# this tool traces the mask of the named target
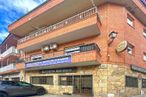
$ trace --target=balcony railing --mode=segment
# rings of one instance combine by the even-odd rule
[[[18,52],[18,50],[13,46],[11,47],[5,51],[5,52],[0,55],[1,58],[3,58],[10,55],[15,54],[19,53]]]
[[[41,35],[52,31],[57,29],[61,28],[70,24],[72,24],[76,22],[80,21],[93,15],[97,13],[97,8],[95,7],[92,8],[87,10],[74,16],[64,20],[56,24],[52,25],[40,30],[35,32],[31,32],[28,36],[26,36],[23,38],[19,40],[18,39],[18,44],[22,43],[28,40],[36,37]]]
[[[25,56],[25,58],[23,58],[26,63],[29,62],[34,62],[32,61],[36,62],[34,61],[44,60],[52,58],[60,57],[65,56],[71,55],[71,56],[75,55],[79,53],[79,54],[84,53],[90,51],[95,51],[99,52],[100,50],[97,44],[94,43],[83,45],[80,46],[77,46],[77,48],[80,48],[74,51],[70,51],[72,48],[69,50],[63,50],[47,53],[45,54],[35,55],[40,57],[41,55],[42,57],[38,60],[32,60],[32,56],[28,55],[29,56]]]
[[[6,72],[11,70],[15,70],[16,69],[15,64],[10,64],[6,66],[0,68],[0,72]]]

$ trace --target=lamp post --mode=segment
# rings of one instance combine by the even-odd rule
[[[112,31],[109,35],[108,46],[112,45],[111,44],[117,36],[118,33],[114,31]]]

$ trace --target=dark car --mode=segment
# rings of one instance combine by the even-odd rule
[[[0,97],[16,97],[23,96],[38,95],[42,95],[46,93],[45,89],[43,87],[39,86],[35,86],[29,83],[24,82],[20,81],[0,81]]]

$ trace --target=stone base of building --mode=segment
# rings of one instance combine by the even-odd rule
[[[29,82],[33,82],[31,80],[32,77],[49,76],[53,76],[53,83],[52,85],[44,84],[37,84],[35,85],[40,85],[46,88],[47,92],[51,94],[73,94],[75,93],[79,95],[89,95],[95,97],[130,97],[134,95],[140,95],[142,90],[145,94],[146,92],[146,88],[142,88],[142,78],[146,79],[146,75],[138,72],[134,71],[131,70],[130,66],[119,64],[102,64],[98,66],[82,67],[78,67],[76,71],[75,72],[67,73],[69,72],[63,73],[43,73],[43,74],[38,71],[26,71],[25,74],[25,81]],[[138,87],[130,87],[126,86],[126,76],[134,77],[138,79]],[[61,80],[67,80],[66,76],[70,76],[71,79],[69,84],[72,83],[72,85],[61,85],[60,83],[60,76],[62,76],[62,78]]]

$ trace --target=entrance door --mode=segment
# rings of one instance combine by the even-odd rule
[[[80,76],[74,76],[74,93],[76,94],[80,94],[81,92],[81,83]]]
[[[83,76],[81,76],[81,80],[82,86],[81,88],[83,89],[81,89],[83,94],[90,95],[92,95],[92,76],[87,76],[89,75],[85,76],[87,75]]]
[[[83,75],[81,76],[74,76],[74,92],[75,94],[84,95],[92,95],[92,89],[93,91],[92,86],[92,76],[90,75]]]

